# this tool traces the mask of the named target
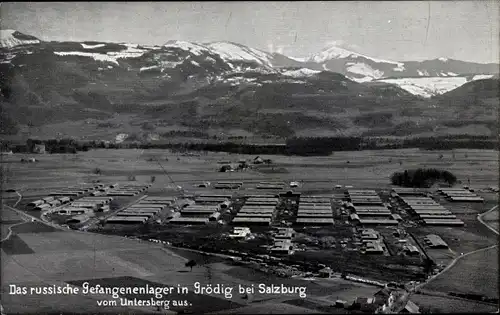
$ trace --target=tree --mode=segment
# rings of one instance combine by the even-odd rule
[[[190,271],[192,271],[193,267],[196,266],[196,262],[193,260],[189,260],[185,265],[186,267],[190,267]]]
[[[154,183],[156,179],[156,177],[155,176],[151,176],[151,180],[150,178],[151,183]]]
[[[223,165],[219,170],[219,172],[226,172],[231,170],[231,166],[229,165]]]

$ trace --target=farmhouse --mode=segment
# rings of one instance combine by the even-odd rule
[[[351,199],[351,202],[354,206],[359,205],[383,205],[383,204],[382,200],[378,199],[370,199],[372,200],[364,199]]]
[[[403,247],[403,251],[407,253],[409,255],[416,255],[420,254],[420,252],[416,246],[412,245],[404,245]]]
[[[155,215],[153,214],[155,213],[141,212],[120,212],[116,214],[116,216],[121,217],[145,217],[149,218]]]
[[[198,224],[207,224],[208,222],[208,218],[190,217],[178,217],[170,220],[169,222],[175,224],[187,224],[191,225]]]
[[[401,196],[425,196],[426,194],[426,192],[420,189],[416,188],[393,188],[392,191],[398,195]]]
[[[52,192],[48,195],[53,196],[65,196],[76,197],[80,195],[79,193],[75,192],[69,192],[62,191],[58,192]]]
[[[258,194],[256,195],[248,195],[245,197],[252,198],[258,198],[263,199],[261,198],[272,199],[276,199],[279,197],[276,195],[268,195],[262,194]]]
[[[350,220],[355,222],[358,223],[359,223],[360,218],[356,213],[355,215],[354,213],[350,215],[349,218]]]
[[[67,203],[71,201],[71,198],[67,197],[62,197],[58,199],[61,203]]]
[[[274,243],[274,244],[270,249],[271,252],[278,254],[289,254],[287,255],[293,254],[293,245],[291,241],[289,240],[276,240]]]
[[[151,213],[156,214],[160,212],[158,209],[139,208],[130,209],[130,208],[122,211],[122,212],[131,213]]]
[[[175,202],[177,198],[172,196],[148,196],[142,200],[147,201],[160,201],[171,202]]]
[[[37,200],[30,202],[27,206],[30,208],[34,208],[45,203],[43,200]]]
[[[427,225],[432,225],[451,226],[463,226],[464,224],[464,222],[462,220],[458,219],[423,219],[424,223]]]
[[[218,182],[217,183],[217,184],[224,185],[229,185],[242,186],[243,184],[243,182],[226,181],[220,181]]]
[[[320,277],[325,278],[330,278],[332,276],[333,272],[333,271],[330,267],[326,267],[318,271]]]
[[[402,217],[398,214],[392,214],[391,216],[393,220],[395,220],[399,222],[403,221]]]
[[[140,217],[135,216],[131,217],[123,216],[113,216],[107,219],[106,218],[106,223],[119,224],[143,224],[147,222],[148,218],[149,217],[144,216]]]
[[[37,206],[33,209],[38,211],[47,210],[51,208],[52,207],[48,204],[41,204]]]
[[[267,218],[272,219],[273,214],[271,213],[237,213],[239,214],[235,217],[242,218],[244,217],[249,218]]]
[[[356,310],[360,310],[366,312],[372,312],[374,313],[377,307],[374,303],[375,302],[375,298],[371,297],[370,298],[362,297],[358,297],[354,302],[351,307]]]
[[[106,193],[107,196],[135,196],[139,193],[135,192],[125,192],[117,191],[114,191]]]
[[[88,202],[74,202],[69,205],[72,207],[86,208],[90,209],[95,210],[97,209],[99,205],[98,203]],[[101,203],[100,205],[102,205]]]
[[[231,203],[231,201],[227,200],[219,204],[219,207],[222,209],[226,209],[230,207]]]
[[[214,210],[212,209],[185,209],[187,208],[183,209],[182,208],[181,212],[184,217],[198,217],[200,216],[207,217],[214,213]]]
[[[441,215],[439,214],[422,214],[418,217],[420,217],[420,219],[456,219],[456,216],[452,214]]]
[[[270,189],[281,190],[285,188],[285,185],[280,185],[264,184],[260,184],[260,183],[256,185],[256,189]]]
[[[379,212],[361,211],[356,211],[356,214],[361,217],[370,216],[384,217],[388,217],[391,216],[391,212],[389,211],[383,212]]]
[[[377,241],[372,241],[370,242],[366,242],[365,244],[366,248],[365,250],[366,254],[381,254],[384,252],[382,247],[380,243]]]
[[[250,208],[246,208],[240,210],[237,215],[252,214],[263,214],[270,215],[272,216],[274,212],[274,209],[268,209]]]
[[[251,230],[247,227],[234,227],[233,229],[233,233],[228,235],[230,236],[229,237],[237,239],[242,238],[244,238],[251,234]]]
[[[219,204],[228,201],[227,198],[219,197],[197,197],[196,199],[195,197],[195,202],[198,203],[202,204],[207,203],[212,203]]]
[[[378,195],[376,191],[372,190],[349,190],[345,192],[346,197],[347,196],[354,197],[378,197]]]
[[[33,148],[32,149],[32,153],[41,154],[45,154],[46,152],[46,148],[45,144],[34,144]]]
[[[306,197],[301,197],[299,201],[302,205],[304,203],[323,204],[330,204],[331,202],[331,198],[325,197],[312,196],[308,196]]]
[[[332,225],[335,223],[334,222],[333,218],[313,218],[299,217],[301,218],[297,218],[295,223],[298,225],[309,225],[313,226],[328,225]]]
[[[262,201],[254,200],[249,200],[245,202],[245,205],[252,205],[256,206],[261,205],[271,205],[275,206],[277,203],[277,201],[269,199],[270,200],[260,200]]]
[[[439,236],[434,234],[428,234],[424,239],[425,244],[432,248],[448,248],[448,246],[446,242]]]
[[[484,200],[482,197],[476,196],[472,196],[468,197],[464,196],[451,196],[447,198],[452,202],[484,202]]]
[[[237,215],[237,217],[233,219],[232,223],[235,224],[254,225],[270,225],[271,223],[271,218],[257,217],[238,217]]]
[[[361,231],[361,236],[362,240],[376,240],[380,237],[379,236],[378,232],[372,229],[364,229],[362,230]]]
[[[138,208],[157,208],[155,209],[163,210],[166,206],[167,205],[160,204],[148,203],[144,203],[140,202],[140,203],[135,204],[129,207],[129,209]]]
[[[419,308],[415,303],[410,300],[409,299],[405,306],[400,312],[400,313],[405,314],[418,314],[420,313],[420,309]]]
[[[54,200],[47,203],[52,207],[56,207],[62,204],[61,203],[59,200]]]
[[[221,215],[221,213],[219,212],[214,212],[213,214],[209,216],[209,221],[218,221]]]
[[[277,232],[279,233],[274,234],[274,239],[277,240],[288,239],[292,239],[295,235],[294,230],[290,228],[285,228],[287,229],[282,229]]]
[[[48,203],[52,201],[54,201],[55,198],[52,196],[51,197],[47,197],[40,199],[42,200],[46,203]]]
[[[72,215],[83,214],[91,212],[88,208],[67,207],[60,209],[58,212],[58,214],[63,215]]]
[[[398,221],[391,219],[365,219],[361,218],[358,222],[362,225],[397,225],[398,223]]]

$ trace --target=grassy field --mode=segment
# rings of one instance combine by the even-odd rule
[[[499,231],[499,208],[496,208],[496,209],[484,215],[482,218],[484,222],[493,228],[497,231]]]
[[[1,232],[0,239],[4,240],[3,239],[8,236],[9,232],[9,227],[11,227],[15,225],[24,221],[21,215],[14,211],[10,210],[5,207],[1,207],[3,208],[0,211],[0,230]]]
[[[424,286],[425,289],[430,290],[444,292],[471,293],[480,294],[492,298],[498,297],[498,247],[472,254],[460,260],[442,277],[438,277],[427,285]]]
[[[478,302],[470,301],[459,299],[445,297],[413,294],[410,299],[414,302],[421,308],[425,308],[430,309],[432,313],[470,313],[490,313],[494,312],[499,308],[491,305]]]
[[[20,160],[24,155],[7,156],[2,163],[10,170],[10,184],[21,190],[24,195],[35,194],[67,185],[99,179],[103,182],[125,181],[129,175],[135,175],[138,182],[147,182],[154,175],[156,180],[152,189],[161,189],[172,183],[163,170],[167,172],[174,181],[189,191],[197,181],[237,180],[245,182],[244,189],[254,189],[257,182],[265,180],[304,180],[302,190],[317,189],[331,190],[333,185],[338,184],[380,188],[389,186],[389,176],[395,171],[420,167],[437,167],[449,170],[465,183],[469,178],[472,186],[480,188],[496,184],[498,172],[497,152],[485,150],[455,150],[455,160],[450,151],[424,151],[416,149],[400,150],[337,152],[328,157],[262,156],[262,158],[270,158],[277,169],[285,169],[287,173],[260,172],[256,169],[243,172],[223,173],[216,172],[220,166],[217,162],[224,160],[237,163],[239,159],[252,159],[256,156],[221,153],[209,153],[198,156],[185,156],[165,150],[97,150],[70,155],[62,154],[36,156],[41,161],[37,163],[20,164]],[[102,175],[93,174],[96,164],[101,170]],[[44,186],[35,184],[44,181]],[[158,160],[161,165],[150,158]]]
[[[199,260],[200,264],[191,271],[184,266],[187,259],[151,243],[119,237],[70,231],[40,231],[40,226],[29,224],[12,239],[24,242],[31,253],[7,252],[2,249],[2,304],[7,312],[62,312],[78,306],[82,313],[97,312],[96,299],[110,299],[105,296],[77,296],[63,297],[55,295],[51,296],[17,296],[7,294],[9,284],[16,284],[20,286],[64,285],[64,283],[80,283],[85,280],[101,281],[110,285],[118,283],[116,278],[131,277],[168,286],[180,284],[192,288],[194,282],[230,285],[234,287],[238,285],[256,285],[261,282],[280,285],[284,280],[280,278],[270,278],[266,276],[242,279],[237,274],[249,274],[247,269],[229,266],[219,261],[203,263]],[[355,295],[374,291],[371,287],[345,282],[341,285],[333,283],[321,286],[307,282],[294,280],[293,284],[306,286],[310,295],[330,295],[335,293]],[[209,312],[236,307],[248,303],[237,292],[230,301],[217,299],[213,297],[196,296],[190,293],[186,298],[193,305],[192,310]],[[254,302],[265,301],[280,309],[281,298],[297,298],[293,296],[272,296],[261,294],[255,297]],[[113,307],[108,312],[127,313],[125,308]],[[134,313],[154,311],[147,308],[140,308]],[[208,302],[211,306],[207,308],[202,307]],[[234,273],[234,267],[241,271]],[[19,251],[20,246],[12,246]]]

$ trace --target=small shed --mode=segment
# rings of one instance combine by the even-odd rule
[[[330,267],[326,267],[322,269],[319,272],[319,276],[323,278],[329,278],[331,277],[333,272],[331,268]]]
[[[46,153],[46,149],[45,144],[35,144],[33,148],[33,153],[40,154],[44,154]]]
[[[262,164],[264,162],[262,158],[259,156],[257,156],[253,161],[254,164]]]
[[[420,313],[420,309],[419,308],[415,303],[410,300],[409,300],[405,306],[400,312],[400,313],[405,314],[416,314]]]

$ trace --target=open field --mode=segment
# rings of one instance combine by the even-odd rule
[[[442,168],[453,172],[461,182],[471,181],[471,186],[479,190],[496,184],[498,171],[497,151],[455,150],[455,159],[449,151],[393,150],[380,151],[338,152],[329,157],[260,156],[273,161],[271,165],[254,165],[246,171],[218,173],[221,160],[236,164],[240,159],[252,160],[256,156],[219,153],[203,153],[189,156],[160,150],[97,150],[73,155],[40,155],[38,163],[20,164],[21,155],[7,156],[2,164],[9,168],[10,185],[22,192],[24,202],[44,195],[57,188],[97,180],[103,183],[127,182],[129,176],[135,176],[137,182],[151,182],[151,175],[156,177],[147,195],[180,195],[181,191],[172,188],[181,185],[185,193],[201,192],[214,193],[262,194],[269,192],[255,189],[260,181],[301,181],[300,187],[293,190],[308,194],[339,196],[340,191],[334,189],[335,184],[351,185],[357,188],[390,189],[389,176],[394,172],[409,168],[426,167]],[[198,256],[182,255],[197,260],[198,264],[191,273],[184,265],[187,259],[167,249],[146,242],[113,236],[70,231],[60,231],[37,222],[30,222],[13,227],[13,237],[2,248],[2,288],[4,293],[10,283],[31,285],[46,283],[80,282],[84,280],[101,279],[113,284],[115,277],[130,277],[164,285],[179,284],[192,287],[195,281],[214,284],[219,283],[233,286],[263,283],[306,285],[308,294],[307,302],[297,303],[297,296],[271,297],[264,294],[256,294],[251,305],[238,294],[232,300],[238,308],[211,300],[214,305],[221,304],[219,308],[204,311],[245,312],[257,311],[264,305],[275,305],[269,309],[276,313],[320,311],[316,305],[337,299],[351,300],[358,296],[369,296],[379,289],[339,279],[309,281],[281,278],[239,266],[232,266],[220,260],[206,260]],[[494,198],[485,197],[485,204],[443,204],[466,223],[466,227],[412,227],[407,230],[419,238],[431,233],[440,235],[450,246],[450,250],[440,250],[430,255],[444,265],[462,253],[497,244],[496,236],[475,218],[493,204]],[[481,286],[495,271],[494,253],[488,251],[469,256],[425,287],[426,290],[467,292]],[[96,297],[62,301],[60,297],[30,296],[25,307],[18,306],[22,297],[3,294],[2,303],[7,312],[35,311],[39,302],[44,310],[54,310],[61,303],[60,311],[69,308],[69,301],[81,306],[82,312],[92,311],[96,306]],[[209,228],[159,226],[137,231],[149,237],[186,237],[205,241],[204,237],[214,232]],[[360,254],[354,251],[336,252],[332,249],[331,253],[317,253],[341,263],[354,259],[365,269],[370,269],[378,258],[358,259]],[[222,180],[240,181],[244,183],[240,190],[228,191],[195,187],[202,181],[218,182]],[[386,273],[397,276],[404,273],[387,262]],[[489,283],[483,291],[498,292],[498,287]],[[102,175],[93,174],[97,164]],[[346,224],[337,221],[336,230],[341,231],[340,226]],[[459,281],[467,274],[467,285]],[[378,264],[392,258],[383,256]],[[311,258],[304,251],[299,257]],[[372,272],[375,278],[381,275]]]
[[[496,208],[496,209],[487,213],[483,216],[482,215],[482,220],[488,225],[490,226],[497,231],[499,231],[499,208]]]
[[[467,293],[480,294],[490,298],[498,297],[499,292],[498,287],[498,247],[494,248],[472,254],[459,260],[455,265],[442,276],[438,277],[428,284],[423,287],[427,290],[446,292]]]
[[[195,156],[185,156],[179,153],[174,154],[167,150],[127,150],[96,150],[74,154],[38,155],[39,163],[22,164],[18,161],[25,156],[17,154],[5,157],[2,164],[10,170],[12,184],[22,191],[23,195],[41,194],[54,188],[98,179],[102,182],[125,181],[129,175],[135,175],[138,182],[147,182],[153,174],[157,177],[151,191],[173,184],[165,174],[163,168],[174,181],[188,191],[194,188],[193,184],[200,181],[237,180],[245,182],[244,189],[254,190],[256,182],[267,180],[303,180],[303,185],[299,190],[324,190],[326,194],[332,190],[332,184],[351,185],[368,188],[376,188],[389,187],[389,176],[395,171],[419,167],[435,167],[447,169],[456,175],[458,179],[464,182],[469,178],[473,186],[478,188],[496,185],[498,174],[498,152],[490,150],[455,150],[455,161],[450,151],[424,151],[416,149],[344,152],[336,152],[329,157],[260,156],[273,160],[272,166],[278,169],[286,169],[286,173],[259,172],[258,167],[244,172],[217,173],[219,166],[218,161],[226,161],[237,163],[239,159],[252,159],[256,156],[212,152]],[[102,175],[93,174],[96,164],[101,170]],[[37,182],[44,182],[43,186],[33,184],[35,178]]]
[[[494,305],[460,299],[449,297],[434,296],[417,294],[413,294],[410,299],[422,308],[424,307],[431,310],[432,313],[478,313],[490,313],[494,312],[499,308]]]
[[[1,233],[0,237],[1,241],[9,235],[9,228],[11,228],[16,225],[21,223],[24,222],[23,217],[19,214],[16,212],[10,210],[3,206],[0,212],[0,229]]]
[[[77,296],[63,297],[59,295],[43,296],[21,296],[7,294],[9,284],[29,287],[47,285],[63,285],[67,283],[78,284],[85,280],[111,285],[119,283],[123,285],[123,277],[133,277],[136,285],[141,278],[150,283],[160,283],[167,286],[178,284],[188,286],[191,290],[194,282],[231,285],[235,287],[240,284],[248,286],[259,283],[282,284],[284,279],[265,277],[245,280],[233,275],[232,269],[236,268],[247,274],[244,268],[229,266],[221,262],[209,262],[205,264],[199,259],[200,265],[195,267],[191,273],[184,265],[187,260],[170,251],[146,242],[119,237],[71,231],[40,231],[40,226],[27,224],[33,229],[32,233],[26,228],[12,238],[25,243],[32,253],[2,252],[2,304],[7,313],[26,312],[51,312],[74,311],[76,306],[84,313],[101,311],[96,304],[96,299],[110,299],[106,296]],[[294,284],[308,287],[308,296],[330,295],[335,293],[356,295],[365,292],[374,292],[377,288],[345,281],[341,285],[333,283],[321,286],[294,279]],[[183,299],[190,300],[196,312],[204,311],[208,312],[231,308],[248,303],[236,292],[230,301],[201,296],[190,294]],[[273,296],[262,294],[255,294],[254,303],[271,303],[278,309],[291,309],[281,305],[281,299],[297,298],[293,295]],[[127,313],[127,308],[113,307],[103,311]],[[134,309],[134,313],[155,311],[151,308],[142,308]],[[201,308],[208,301],[211,307],[205,309]],[[14,246],[18,251],[20,246]]]

